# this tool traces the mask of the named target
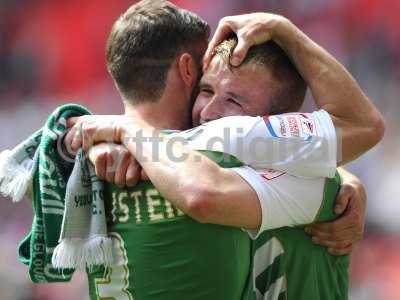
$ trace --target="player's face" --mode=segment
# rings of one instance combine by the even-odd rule
[[[192,113],[193,121],[193,125],[196,126],[205,122],[228,116],[247,115],[254,116],[267,114],[270,106],[271,92],[274,87],[274,82],[269,74],[266,70],[259,67],[245,66],[239,68],[229,69],[220,57],[215,57],[200,81],[199,88],[199,92]]]

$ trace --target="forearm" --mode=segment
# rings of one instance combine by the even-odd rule
[[[138,144],[126,137],[134,137],[139,130],[143,129],[143,137],[152,137],[155,130],[145,124],[140,124],[140,128],[136,125],[127,127],[124,141],[125,145],[141,165],[151,181],[162,195],[178,208],[188,215],[201,222],[242,227],[253,229],[259,226],[261,216],[257,194],[252,189],[249,185],[236,174],[220,167],[213,161],[186,146],[179,143],[172,143],[169,138],[161,135],[157,143],[157,147],[153,147],[152,143],[147,142]]]
[[[333,57],[326,51],[315,43],[295,26],[287,20],[282,22],[278,22],[275,29],[273,39],[282,47],[292,60],[310,88],[316,103],[318,107],[325,110],[331,115],[336,128],[337,128],[342,145],[342,163],[352,160],[366,151],[377,143],[382,138],[384,127],[381,115],[362,91],[358,84],[344,67]]]
[[[185,212],[188,210],[189,203],[186,200],[190,197],[186,193],[186,183],[192,178],[188,176],[191,172],[190,167],[196,168],[195,159],[182,145],[174,144],[168,144],[168,139],[163,136],[160,132],[144,123],[139,125],[135,122],[131,126],[127,127],[123,138],[124,144],[140,164],[152,182],[164,197],[169,200],[177,207]],[[158,136],[157,145],[153,148],[153,143],[149,142],[148,138]],[[143,140],[141,143],[132,139],[137,137],[138,132],[142,132]],[[168,154],[175,157],[174,161]],[[186,155],[186,159],[180,159]]]

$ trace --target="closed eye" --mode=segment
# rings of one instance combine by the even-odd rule
[[[201,93],[209,95],[213,95],[214,94],[212,90],[209,88],[201,88],[200,90],[200,94]]]
[[[232,98],[228,98],[227,101],[238,106],[241,106],[240,102],[239,102]]]

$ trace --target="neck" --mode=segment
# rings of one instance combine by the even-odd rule
[[[191,108],[186,97],[190,97],[186,94],[187,87],[180,77],[177,67],[176,66],[170,69],[163,93],[157,102],[147,101],[140,101],[140,104],[133,105],[134,101],[124,101],[125,107],[125,115],[140,118],[155,128],[164,129],[184,130],[191,127]]]
[[[181,130],[186,129],[190,126],[179,116],[177,116],[163,107],[163,106],[158,103],[144,103],[133,106],[129,103],[125,103],[125,116],[138,118],[143,120],[153,127],[160,129],[168,129]]]
[[[158,110],[151,109],[150,105],[146,105],[142,104],[134,107],[128,107],[126,104],[125,109],[125,116],[137,118],[141,119],[145,121],[150,125],[153,127],[158,128],[160,129],[169,128],[169,126],[168,122],[159,117],[160,114],[156,111]]]

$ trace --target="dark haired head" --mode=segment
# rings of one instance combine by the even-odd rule
[[[168,72],[177,55],[183,51],[192,55],[200,69],[202,56],[202,45],[207,42],[210,31],[208,24],[195,14],[180,8],[167,1],[157,0],[143,0],[132,6],[116,21],[109,36],[106,51],[107,67],[124,99],[135,104],[145,101],[151,101],[156,102],[161,96],[165,87]]]

